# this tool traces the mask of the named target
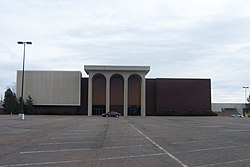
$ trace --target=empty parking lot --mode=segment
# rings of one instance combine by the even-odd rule
[[[165,166],[174,167],[209,167],[213,166],[220,167],[250,166],[250,119],[245,119],[226,117],[133,117],[105,118],[97,116],[92,117],[82,116],[27,116],[24,121],[20,120],[17,116],[0,115],[0,167],[44,166],[98,166],[102,167],[115,166],[133,167],[156,166],[161,167]]]

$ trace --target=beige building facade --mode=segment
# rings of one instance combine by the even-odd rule
[[[24,99],[27,99],[29,95],[34,99],[34,105],[49,105],[70,106],[80,106],[81,90],[81,81],[82,75],[80,71],[25,71],[24,80]],[[16,81],[17,89],[17,97],[21,97],[21,91],[22,71],[17,71],[17,83]]]

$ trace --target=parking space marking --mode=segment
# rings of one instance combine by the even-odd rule
[[[102,148],[105,149],[114,149],[125,148],[138,147],[142,147],[151,146],[149,145],[131,145],[129,146],[120,146],[106,147]]]
[[[91,131],[87,132],[88,131],[84,132],[63,132],[58,135],[61,136],[73,136],[71,135],[76,136],[91,135],[95,135],[101,133],[105,133],[100,131],[96,131],[90,132]]]
[[[231,132],[249,132],[250,130],[242,129],[227,129],[222,131]]]
[[[145,140],[145,138],[136,138],[132,139],[118,139],[110,140],[114,142],[127,141],[134,140],[132,141],[141,140]]]
[[[42,150],[30,151],[20,152],[20,154],[31,154],[46,153],[50,153],[65,152],[83,151],[86,151],[97,150],[99,149],[89,148],[86,148],[82,149],[70,149],[54,150]],[[131,145],[127,146],[120,146],[106,147],[100,148],[103,149],[107,150],[109,149],[113,149],[126,148],[141,147],[152,146],[150,145]]]
[[[223,162],[210,164],[203,165],[197,166],[193,166],[196,167],[210,167],[222,165],[231,164],[237,163],[250,161],[250,158],[246,159],[243,159],[232,161]]]
[[[66,139],[64,138],[71,139],[80,139],[78,138],[82,137],[84,138],[82,139],[87,139],[83,137],[85,136],[82,135],[82,136],[77,135],[79,136],[61,136],[51,137],[47,138],[52,140],[61,139]],[[90,138],[89,136],[88,139]]]
[[[71,160],[69,161],[62,161],[48,162],[36,163],[32,163],[18,164],[8,165],[4,165],[0,166],[1,167],[19,167],[28,166],[32,166],[47,165],[59,164],[74,163],[79,163],[83,161],[79,160]]]
[[[96,130],[91,130],[77,129],[73,129],[65,131],[69,133],[73,133],[86,132],[99,132],[104,130],[102,129],[97,130],[99,129]]]
[[[31,129],[20,129],[16,128],[18,129],[14,129],[7,131],[1,131],[0,134],[16,134],[25,133],[31,131]]]
[[[217,122],[211,121],[208,123],[219,124],[229,125],[233,125],[236,126],[234,125],[245,126],[250,126],[250,124],[234,123],[224,122]],[[245,119],[240,119],[243,120]]]
[[[161,150],[167,155],[173,159],[177,162],[182,166],[184,167],[188,167],[189,166],[183,163],[183,162],[173,155],[166,150],[162,147],[147,136],[134,126],[131,124],[127,122],[126,123],[134,129],[140,134],[143,136],[154,145]]]
[[[230,138],[230,140],[222,139],[213,139],[203,140],[199,140],[185,141],[180,141],[170,143],[172,144],[181,144],[196,143],[202,143],[214,141],[219,141],[228,142],[232,143],[234,139],[235,140],[238,140],[240,138]]]
[[[38,143],[38,145],[57,145],[72,144],[81,144],[92,143],[96,143],[96,141],[85,141],[83,142],[57,142],[43,143]]]
[[[239,147],[247,147],[244,145],[239,146],[241,145],[233,145],[235,146],[230,146],[220,147],[206,148],[202,149],[198,149],[186,151],[175,152],[175,154],[186,153],[200,152],[205,151],[218,150],[227,149]]]
[[[206,125],[204,126],[200,126],[198,127],[205,128],[220,128],[224,126],[212,125]]]
[[[63,136],[54,136],[47,138],[50,140],[56,140],[67,139],[71,140],[72,139],[79,139],[79,138],[83,140],[83,141],[86,140],[88,141],[92,139],[94,136],[80,135],[71,136],[67,135],[69,136],[65,136],[61,135]]]
[[[107,138],[127,138],[125,137],[130,138],[133,136],[129,135],[106,135],[106,139]],[[125,139],[125,140],[126,140],[127,139]]]
[[[166,155],[166,153],[158,153],[154,154],[149,154],[137,155],[123,156],[117,157],[103,158],[97,159],[101,161],[108,160],[114,160],[118,159],[133,158],[143,157],[152,156],[157,156]]]
[[[46,153],[52,153],[63,152],[67,152],[82,151],[88,151],[93,150],[89,148],[85,148],[83,149],[69,149],[55,150],[44,150],[34,151],[30,151],[20,152],[20,154],[31,154]]]

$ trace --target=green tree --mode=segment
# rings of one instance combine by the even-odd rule
[[[3,105],[4,114],[5,113],[10,113],[17,114],[18,112],[19,107],[17,97],[16,99],[16,94],[12,92],[12,91],[9,87],[5,92],[4,100]]]
[[[27,98],[25,104],[24,109],[26,114],[34,114],[35,109],[33,105],[33,101],[34,101],[30,95],[29,94],[28,99]]]

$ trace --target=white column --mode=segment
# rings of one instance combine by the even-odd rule
[[[88,116],[92,116],[92,83],[93,75],[89,74],[88,85]]]
[[[125,116],[129,115],[128,114],[128,76],[126,75],[122,76],[124,77],[124,105],[123,103],[124,107],[123,109],[124,115]]]
[[[145,103],[146,95],[145,90],[146,92],[145,85],[145,76],[140,76],[142,77],[141,86],[141,116],[146,116],[146,110]]]
[[[106,113],[110,111],[110,75],[105,75],[106,81]]]

